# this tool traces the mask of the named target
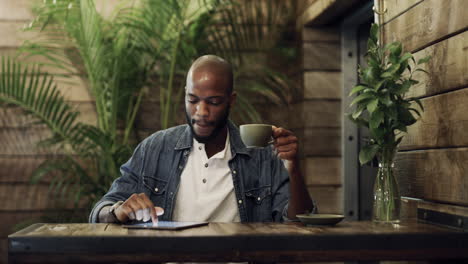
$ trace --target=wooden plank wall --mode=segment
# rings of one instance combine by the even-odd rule
[[[303,32],[303,45],[304,89],[303,116],[305,141],[304,148],[305,161],[304,171],[310,194],[317,202],[320,213],[343,213],[343,195],[341,173],[341,134],[340,130],[341,122],[341,79],[340,34],[338,28],[322,27],[304,27]]]
[[[460,0],[420,0],[409,1],[385,0],[384,4],[388,11],[384,16],[385,24],[384,29],[385,43],[396,40],[402,41],[405,49],[414,52],[417,59],[429,55],[433,56],[431,61],[423,67],[429,74],[419,74],[414,77],[421,82],[412,89],[410,96],[420,97],[426,110],[419,122],[409,128],[408,133],[402,143],[397,157],[396,166],[402,195],[432,202],[430,209],[442,212],[450,211],[467,216],[468,200],[468,142],[466,134],[468,127],[468,17],[465,12],[468,8],[468,1]],[[421,202],[418,207],[427,209],[427,202]]]
[[[47,197],[43,189],[47,186],[41,185],[30,187],[27,183],[28,179],[24,175],[29,174],[43,157],[34,155],[16,154],[22,152],[23,146],[26,145],[30,148],[31,137],[28,137],[30,131],[22,125],[26,122],[25,118],[19,117],[14,109],[0,109],[0,217],[2,224],[0,228],[0,263],[6,263],[7,249],[7,245],[6,236],[12,232],[15,223],[23,221],[32,217],[39,217],[48,206]],[[21,28],[33,17],[28,8],[29,1],[23,0],[18,1],[0,1],[0,54],[12,55],[16,49],[25,38],[33,37],[34,34],[20,32]],[[15,146],[13,142],[19,142],[24,142],[22,146]],[[37,205],[40,209],[35,208]]]

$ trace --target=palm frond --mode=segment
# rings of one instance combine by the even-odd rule
[[[37,125],[44,125],[53,133],[50,137],[38,142],[39,146],[47,148],[56,147],[61,147],[65,152],[74,153],[85,157],[96,155],[110,144],[111,140],[109,136],[96,127],[81,123],[77,121],[80,113],[73,108],[64,98],[55,84],[52,76],[42,73],[39,66],[24,67],[18,62],[6,57],[2,57],[2,63],[0,69],[1,76],[0,83],[0,103],[11,105],[18,107],[23,111],[25,115],[32,117]]]
[[[114,21],[105,21],[98,12],[92,0],[59,0],[54,2],[46,1],[37,11],[37,17],[29,30],[42,30],[41,38],[25,43],[20,51],[27,56],[41,56],[48,60],[48,65],[59,69],[67,74],[81,74],[87,79],[91,93],[95,100],[98,117],[98,126],[106,133],[115,139],[117,128],[117,120],[125,119],[126,113],[124,109],[132,108],[131,101],[142,87],[145,80],[142,69],[146,64],[142,58],[135,41],[129,37],[129,33],[126,28],[113,25]],[[134,125],[127,122],[126,127],[131,130]]]
[[[41,72],[39,67],[22,67],[19,63],[14,61],[9,58],[2,57],[2,62],[0,70],[1,74],[0,89],[0,102],[19,107],[24,110],[25,114],[32,116],[37,119],[39,123],[46,125],[51,131],[53,135],[52,138],[47,139],[50,145],[66,142],[72,145],[77,144],[74,138],[71,136],[78,125],[76,121],[79,113],[72,108],[64,99],[55,85],[52,77]]]
[[[60,198],[64,201],[74,201],[75,208],[79,208],[79,206],[83,206],[86,208],[91,208],[92,204],[97,201],[90,198],[104,195],[106,191],[99,187],[98,183],[88,172],[89,169],[84,167],[72,155],[63,155],[55,158],[47,159],[36,169],[31,177],[31,183],[35,184],[48,175],[52,175],[52,179],[49,185],[49,194]]]

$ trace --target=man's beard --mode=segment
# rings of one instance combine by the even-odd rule
[[[196,120],[191,118],[188,113],[187,109],[185,106],[186,119],[191,129],[192,134],[195,139],[200,143],[206,144],[207,143],[217,137],[222,130],[226,125],[227,124],[230,110],[230,106],[228,106],[225,112],[222,117],[218,120],[214,122],[211,122],[208,124],[216,126],[215,127],[209,136],[199,137],[195,132],[194,127],[193,127],[196,121]]]

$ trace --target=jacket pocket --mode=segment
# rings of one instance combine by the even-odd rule
[[[248,190],[245,192],[245,196],[249,199],[255,203],[259,205],[266,199],[270,198],[271,196],[271,186],[265,186],[261,187]]]
[[[162,179],[151,176],[143,176],[143,184],[152,194],[157,195],[161,195],[165,193],[167,186],[167,181]]]

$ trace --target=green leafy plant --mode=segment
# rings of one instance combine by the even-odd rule
[[[2,58],[0,86],[0,106],[6,108],[20,108],[37,125],[46,128],[50,136],[37,144],[55,154],[49,158],[36,169],[31,181],[35,184],[51,175],[50,190],[67,201],[72,200],[76,207],[91,209],[92,205],[105,193],[112,182],[119,174],[119,167],[130,157],[133,144],[132,138],[137,137],[136,125],[138,113],[144,98],[150,94],[158,99],[161,129],[175,124],[184,93],[183,78],[193,59],[207,53],[218,54],[233,62],[236,73],[236,88],[239,94],[240,116],[252,121],[261,120],[250,99],[261,96],[276,103],[286,103],[291,90],[287,77],[265,64],[259,63],[254,68],[252,62],[244,59],[241,50],[256,42],[255,51],[267,56],[273,53],[278,57],[290,57],[291,51],[277,52],[290,13],[281,0],[276,8],[275,3],[268,1],[261,14],[256,11],[259,6],[249,0],[241,13],[237,2],[217,0],[193,1],[162,0],[123,1],[121,7],[109,18],[104,18],[97,10],[93,0],[45,0],[36,7],[37,17],[26,30],[41,31],[39,38],[25,43],[21,49],[23,57],[40,58],[51,72],[47,73],[39,65],[27,66],[16,60]],[[59,89],[64,82],[57,82],[57,77],[66,78],[71,76],[79,76],[90,92],[96,112],[97,124],[88,124],[81,121],[79,110],[63,96]],[[261,32],[251,25],[262,25]]]
[[[30,116],[35,125],[46,127],[50,133],[49,137],[40,141],[38,145],[49,149],[53,148],[53,152],[61,154],[47,160],[40,165],[34,173],[32,181],[37,182],[45,175],[53,171],[60,172],[60,177],[53,178],[50,188],[55,190],[63,198],[72,198],[75,205],[92,203],[96,200],[98,195],[106,191],[105,185],[113,180],[111,174],[104,174],[97,177],[90,169],[110,171],[117,168],[113,162],[123,162],[122,157],[129,155],[130,149],[125,145],[113,143],[110,136],[97,127],[85,124],[78,121],[80,115],[63,97],[57,87],[52,76],[42,72],[38,66],[26,67],[15,61],[3,58],[1,66],[0,97],[0,105],[5,108],[21,108],[27,116]],[[87,163],[86,167],[81,163]]]
[[[412,77],[415,72],[424,70],[420,68],[413,68],[429,61],[430,57],[425,57],[416,62],[412,54],[408,52],[403,53],[403,48],[401,42],[392,42],[383,47],[379,43],[379,27],[376,23],[371,26],[367,55],[367,66],[359,68],[360,83],[352,89],[349,96],[356,96],[350,104],[356,108],[347,116],[358,125],[368,128],[370,132],[370,139],[367,145],[362,148],[359,155],[359,159],[362,165],[369,162],[376,156],[381,161],[386,161],[389,165],[392,161],[398,145],[407,131],[407,127],[415,123],[424,109],[419,99],[415,98],[406,98],[406,94],[413,85],[419,82]],[[415,65],[411,65],[411,60]]]

